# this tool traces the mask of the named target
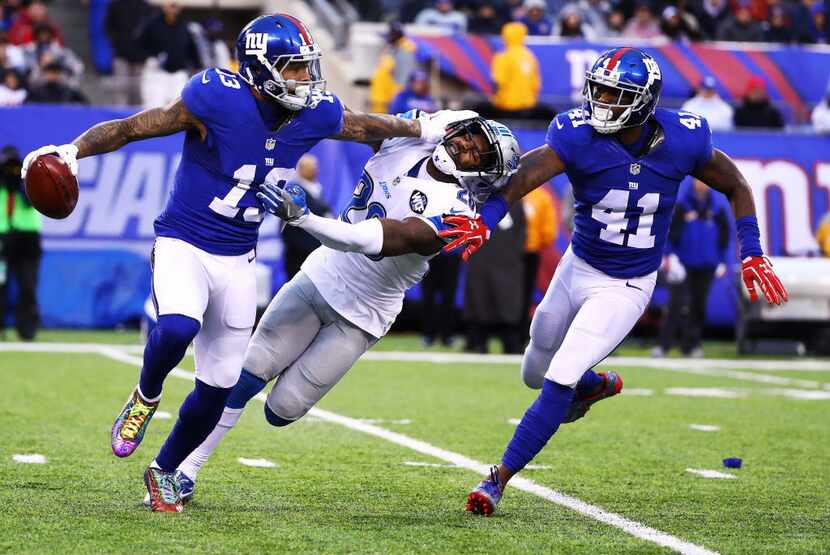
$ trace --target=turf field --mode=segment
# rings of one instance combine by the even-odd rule
[[[284,429],[271,428],[262,417],[262,402],[255,401],[200,475],[195,499],[181,515],[153,514],[141,507],[143,471],[174,422],[156,417],[141,448],[128,460],[112,456],[108,436],[112,420],[136,381],[140,354],[130,334],[51,333],[25,353],[19,344],[0,343],[0,552],[239,553],[255,552],[362,553],[654,553],[821,553],[830,549],[830,361],[684,360],[613,359],[609,364],[625,376],[625,394],[597,405],[583,421],[564,426],[515,488],[509,489],[494,518],[474,517],[463,512],[464,498],[488,464],[498,460],[518,418],[536,395],[521,384],[514,358],[486,359],[419,349],[414,339],[391,337],[360,362],[309,417]],[[174,414],[191,385],[184,371],[169,378],[160,410]],[[742,457],[744,465],[739,471],[722,467],[723,457]],[[44,464],[15,462],[15,454],[45,456]],[[271,468],[242,465],[239,458],[268,461]],[[707,478],[688,470],[715,471],[726,477]],[[183,371],[193,370],[190,356],[180,365]],[[106,348],[86,341],[121,345]]]

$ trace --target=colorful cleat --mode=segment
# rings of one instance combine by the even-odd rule
[[[593,404],[601,400],[611,397],[620,393],[623,387],[623,382],[621,377],[617,372],[610,371],[608,372],[600,372],[597,374],[603,377],[603,383],[597,392],[589,396],[580,397],[576,395],[563,422],[564,423],[571,423],[585,416],[585,415]]]
[[[183,504],[179,494],[179,488],[175,473],[171,472],[165,472],[160,469],[151,466],[147,468],[144,474],[144,480],[149,496],[149,506],[153,512],[181,512],[183,509]]]
[[[114,454],[119,457],[128,457],[135,451],[141,442],[151,419],[160,402],[149,403],[140,398],[137,387],[126,403],[113,425],[111,432],[111,447]]]
[[[177,481],[178,485],[179,498],[180,498],[183,505],[188,503],[192,498],[195,487],[195,481],[190,478],[178,469],[175,473],[175,477]],[[147,507],[151,507],[151,498],[149,493],[146,493],[142,504]]]
[[[195,488],[195,481],[190,478],[179,470],[176,470],[175,476],[178,483],[179,493],[180,498],[183,504],[188,503],[192,498]]]
[[[480,482],[468,495],[466,506],[466,511],[475,514],[487,516],[491,516],[502,496],[502,490],[497,466],[492,466],[490,470],[490,477]]]

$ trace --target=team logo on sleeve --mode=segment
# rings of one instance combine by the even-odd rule
[[[418,214],[423,214],[426,208],[428,203],[428,199],[425,194],[418,190],[414,190],[410,197],[409,204],[412,211]]]

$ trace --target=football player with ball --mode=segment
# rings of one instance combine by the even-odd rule
[[[196,367],[196,387],[182,404],[176,424],[143,476],[153,511],[177,512],[183,510],[176,468],[208,435],[219,420],[231,390],[237,382],[255,318],[256,303],[255,248],[264,211],[256,196],[265,180],[281,188],[292,177],[298,159],[324,138],[374,143],[392,137],[415,137],[436,145],[443,137],[448,123],[476,115],[470,112],[439,112],[429,117],[408,120],[389,115],[356,113],[346,109],[333,93],[326,91],[319,64],[321,50],[304,24],[287,13],[257,17],[241,30],[236,45],[239,72],[213,68],[197,73],[183,89],[180,97],[167,106],[146,110],[127,118],[100,123],[83,133],[70,144],[40,148],[26,156],[21,174],[33,171],[32,187],[51,186],[55,190],[44,197],[53,200],[58,188],[70,194],[66,203],[56,202],[55,216],[66,217],[74,205],[71,194],[78,159],[114,151],[133,141],[185,132],[182,157],[167,206],[155,222],[156,241],[153,250],[152,295],[159,321],[148,337],[139,381],[111,428],[111,449],[117,457],[129,457],[139,446],[162,396],[162,381],[183,357],[188,346],[193,341]],[[66,166],[56,165],[55,154]]]

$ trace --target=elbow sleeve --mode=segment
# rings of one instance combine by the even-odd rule
[[[346,252],[357,252],[369,255],[376,255],[381,252],[383,245],[383,226],[378,218],[371,218],[354,224],[311,214],[298,226],[316,238],[324,245],[333,249]]]

